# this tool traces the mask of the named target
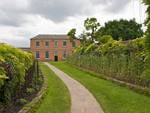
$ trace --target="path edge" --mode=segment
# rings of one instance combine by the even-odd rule
[[[141,87],[143,86],[133,84],[119,80],[105,75],[101,73],[95,72],[91,70],[89,70],[85,68],[81,67],[77,65],[72,64],[68,62],[64,62],[74,67],[75,68],[81,70],[79,71],[83,71],[90,74],[95,77],[106,80],[108,80],[115,83],[120,86],[129,88],[130,89],[134,91],[135,92],[139,93],[140,94],[144,94],[146,96],[150,96],[150,88],[146,87]]]
[[[97,99],[90,90],[79,81],[70,76],[62,70],[57,67],[54,65],[48,62],[44,62],[45,66],[46,65],[56,74],[49,66],[50,65],[51,65],[58,69],[64,73],[70,78],[74,80],[80,84],[83,86],[81,87],[84,87],[92,96],[98,104],[99,108],[100,106],[100,111],[103,113],[105,113],[103,107],[102,108],[101,103],[99,103]],[[67,86],[65,82],[60,78],[64,83],[66,86]]]
[[[43,82],[44,81],[40,91],[37,93],[35,98],[33,98],[33,100],[25,105],[24,106],[22,109],[17,112],[18,113],[34,113],[36,108],[38,107],[43,99],[46,95],[47,94],[48,82],[48,78],[44,75],[42,73],[43,78]]]

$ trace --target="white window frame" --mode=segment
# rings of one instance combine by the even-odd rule
[[[58,40],[55,40],[54,43],[54,47],[57,48],[58,46]],[[57,46],[56,44],[57,41]]]
[[[45,41],[45,46],[45,47],[49,47],[50,45],[50,41],[49,41]],[[47,42],[48,42],[48,45],[46,45]]]
[[[63,47],[65,47],[67,46],[67,41],[65,40],[62,41],[63,45],[62,43]],[[66,42],[66,45],[64,45],[64,42]]]
[[[36,46],[36,47],[40,47],[40,43],[40,41],[38,41],[37,40],[35,44]],[[38,46],[37,43],[38,42],[39,44]]]
[[[54,52],[54,56],[58,56],[58,51],[55,50]]]
[[[45,51],[45,59],[49,59],[50,57],[49,53],[51,52],[48,51]],[[48,52],[48,58],[47,56],[47,52]]]
[[[62,53],[63,59],[66,59],[67,55],[67,51],[65,49]],[[64,57],[64,55],[65,55],[65,56]]]
[[[37,51],[35,53],[35,57],[36,59],[40,59],[40,53],[39,51]],[[39,57],[37,57],[37,52],[38,52],[38,55]]]

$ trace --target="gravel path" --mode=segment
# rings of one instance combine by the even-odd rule
[[[50,64],[46,62],[44,63],[54,72],[55,72],[56,75],[65,83],[69,90],[71,97],[71,113],[104,113],[102,109],[99,104],[90,92],[82,85],[77,81],[73,79],[68,75],[66,74],[62,71]]]

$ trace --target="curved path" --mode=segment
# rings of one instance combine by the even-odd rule
[[[93,96],[85,87],[75,80],[70,77],[70,76],[66,74],[62,71],[50,64],[46,62],[45,63],[59,78],[65,83],[69,90],[71,97],[71,113],[104,113],[102,109],[99,104]]]

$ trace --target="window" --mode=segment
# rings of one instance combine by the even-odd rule
[[[58,47],[58,41],[54,41],[54,47]]]
[[[67,43],[67,41],[63,41],[63,47],[66,47]]]
[[[76,46],[76,42],[74,40],[72,43],[72,47],[75,47]]]
[[[57,56],[58,55],[57,51],[54,51],[54,56]]]
[[[49,47],[49,41],[46,41],[45,44],[46,47]]]
[[[45,54],[45,58],[48,59],[49,57],[49,51],[46,51]]]
[[[36,43],[36,47],[39,47],[40,46],[40,42],[38,40]]]
[[[63,58],[66,58],[67,56],[67,52],[65,51],[63,51]]]
[[[39,51],[36,51],[35,55],[38,60],[40,58],[40,54]]]

